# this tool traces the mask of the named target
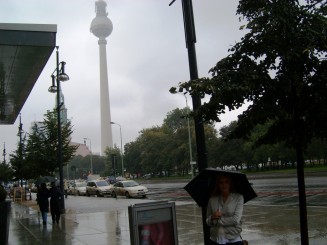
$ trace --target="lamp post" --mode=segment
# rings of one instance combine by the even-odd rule
[[[90,159],[90,171],[92,175],[93,173],[93,165],[92,152],[91,143],[91,139],[89,138],[82,138],[84,139],[84,143],[86,146],[86,140],[89,140],[90,144],[90,154],[91,152]]]
[[[191,138],[190,126],[189,113],[187,116],[188,132],[189,149],[190,160],[191,170],[191,174],[193,180],[194,175],[192,155],[192,151]],[[187,97],[184,93],[184,96],[186,101],[186,105],[187,109],[191,110],[190,109],[188,105]]]
[[[52,93],[56,93],[57,107],[56,106],[57,113],[57,117],[58,131],[57,129],[58,137],[58,153],[57,158],[59,169],[59,176],[61,196],[61,204],[62,212],[65,212],[64,192],[63,173],[62,149],[61,123],[61,108],[62,104],[60,99],[61,95],[61,91],[60,82],[69,80],[69,76],[65,73],[64,68],[66,63],[62,61],[62,62],[59,63],[59,50],[58,52],[59,47],[57,45],[56,47],[56,68],[54,72],[53,72],[51,76],[52,80],[52,84],[49,88],[48,91]],[[53,74],[55,73],[56,75]]]
[[[195,48],[196,38],[194,19],[193,11],[192,0],[182,0],[183,17],[186,46],[188,53],[190,80],[194,80],[198,79],[198,74],[196,54]],[[203,124],[202,119],[199,115],[194,115],[194,124],[197,153],[197,163],[199,171],[203,171],[207,166],[207,161],[205,139],[204,128]],[[209,228],[206,223],[206,216],[207,214],[206,207],[202,207],[202,216],[203,230],[204,244],[206,245],[210,243],[210,233]],[[193,111],[197,111],[201,105],[201,98],[200,94],[192,94]],[[169,5],[170,6],[177,0],[173,0]]]
[[[123,153],[122,138],[122,134],[121,125],[117,123],[113,122],[110,122],[110,124],[115,124],[119,126],[120,130],[121,147],[121,157],[122,171],[122,177],[124,177],[124,170],[123,157]]]
[[[3,155],[3,163],[6,164],[6,148],[5,143],[4,141]]]

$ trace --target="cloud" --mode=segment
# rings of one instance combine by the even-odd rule
[[[185,98],[181,95],[173,95],[169,93],[169,88],[183,81],[189,80],[188,56],[185,42],[182,9],[180,1],[176,1],[171,7],[167,5],[172,1],[134,0],[106,0],[108,16],[113,23],[113,32],[107,39],[107,54],[109,89],[112,120],[122,125],[123,143],[133,141],[142,129],[161,124],[169,111],[185,106]],[[100,134],[99,59],[98,40],[90,31],[90,24],[95,15],[94,0],[32,0],[26,1],[14,0],[0,2],[0,22],[9,23],[45,23],[58,25],[57,43],[60,47],[60,60],[67,62],[66,71],[71,80],[61,84],[69,117],[74,125],[73,141],[82,143],[84,137],[90,138],[92,142],[92,152],[100,152]],[[196,47],[199,77],[208,76],[208,71],[216,62],[227,54],[227,49],[239,39],[242,34],[238,29],[239,25],[238,18],[235,14],[238,1],[232,0],[223,2],[215,0],[194,0],[193,4],[197,39]],[[55,51],[48,62],[32,91],[21,112],[25,131],[28,131],[30,124],[35,120],[43,120],[43,114],[54,107],[55,95],[47,92],[51,82],[50,76],[55,67]],[[18,119],[13,126],[0,126],[0,141],[6,142],[7,152],[15,150],[17,141]],[[114,144],[120,145],[119,127],[112,126]],[[234,113],[226,116],[225,123],[235,118]]]

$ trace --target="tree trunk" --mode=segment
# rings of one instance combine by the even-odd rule
[[[297,147],[296,151],[297,157],[297,173],[298,183],[299,199],[300,215],[300,219],[301,239],[301,244],[304,245],[309,245],[308,234],[307,214],[306,199],[305,187],[304,170],[304,161],[302,147]]]

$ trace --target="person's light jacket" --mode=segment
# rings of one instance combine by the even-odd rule
[[[240,236],[242,229],[241,224],[242,226],[242,218],[244,199],[242,195],[237,193],[231,193],[225,203],[223,203],[223,199],[218,196],[210,197],[207,208],[207,217],[206,222],[210,227],[210,240],[216,241],[220,234],[224,235],[226,239],[232,240]],[[211,220],[211,215],[219,209],[223,213],[222,217],[217,220]]]

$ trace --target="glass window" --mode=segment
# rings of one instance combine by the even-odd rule
[[[108,186],[109,184],[105,181],[98,181],[97,184],[97,186]]]

